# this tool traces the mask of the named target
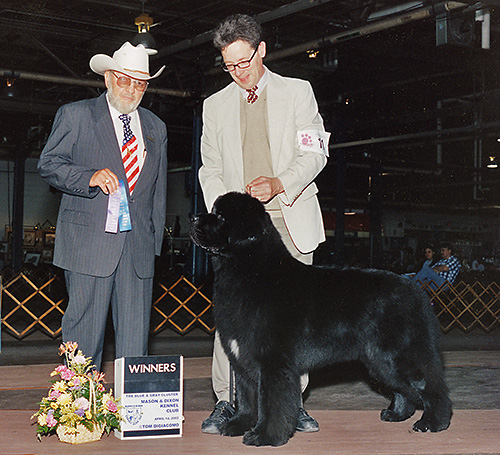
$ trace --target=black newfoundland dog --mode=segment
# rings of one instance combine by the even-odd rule
[[[448,428],[452,413],[439,347],[439,325],[426,295],[414,282],[390,272],[349,268],[321,268],[302,264],[290,255],[261,203],[256,199],[244,193],[229,193],[218,198],[211,213],[196,215],[192,218],[191,233],[192,240],[212,254],[215,275],[214,290],[214,318],[223,346],[236,372],[237,413],[222,429],[221,434],[229,436],[244,435],[243,444],[282,446],[293,435],[301,402],[300,376],[309,370],[340,362],[360,360],[374,379],[384,384],[392,392],[392,403],[380,413],[383,421],[402,421],[412,416],[417,407],[423,407],[423,415],[413,426],[413,430],[437,432]]]

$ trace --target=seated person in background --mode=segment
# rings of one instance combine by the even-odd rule
[[[435,247],[431,244],[427,244],[423,251],[424,251],[425,260],[422,265],[422,267],[426,266],[430,268],[435,261],[436,260],[434,256],[435,256],[436,251]],[[404,273],[403,276],[410,278],[414,277],[416,273],[416,272],[411,271],[413,272],[408,273]]]
[[[443,243],[440,249],[442,259],[437,262],[431,267],[424,265],[420,271],[412,278],[413,280],[428,284],[431,289],[435,290],[447,282],[452,285],[460,270],[460,263],[457,258],[452,255],[452,246],[448,243]]]
[[[436,250],[434,246],[430,244],[428,244],[424,249],[425,261],[422,266],[422,267],[426,266],[431,267],[434,262],[435,262],[435,258]]]
[[[472,270],[475,271],[483,272],[485,269],[485,267],[481,260],[475,259],[474,259],[472,263]]]

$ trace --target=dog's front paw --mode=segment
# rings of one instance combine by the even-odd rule
[[[272,438],[265,434],[260,433],[256,433],[253,429],[245,433],[243,439],[243,444],[247,445],[260,446],[279,446],[283,445],[287,443],[289,438],[285,437]]]
[[[224,436],[241,436],[245,434],[245,432],[251,428],[250,419],[246,416],[235,416],[234,418],[221,425],[220,434]]]

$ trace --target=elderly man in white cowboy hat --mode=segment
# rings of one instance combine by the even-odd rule
[[[149,56],[157,52],[127,42],[110,57],[102,54],[96,55],[89,62],[93,71],[104,76],[107,92],[98,98],[84,100],[62,106],[57,112],[51,133],[41,155],[38,168],[40,174],[49,184],[63,192],[57,223],[53,263],[64,269],[69,299],[68,306],[62,321],[63,341],[77,341],[86,356],[92,356],[96,367],[100,369],[108,310],[111,305],[115,336],[115,357],[143,355],[147,354],[155,254],[160,255],[163,236],[166,207],[167,135],[165,123],[151,112],[139,106],[150,80],[160,75],[164,67],[151,76],[149,72]]]

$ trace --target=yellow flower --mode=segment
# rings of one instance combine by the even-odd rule
[[[58,403],[63,406],[68,404],[71,403],[72,399],[71,395],[66,393],[63,393],[57,400]]]
[[[92,414],[91,414],[90,410],[86,410],[88,411],[85,411],[85,414],[86,418],[90,420],[92,418]]]
[[[59,381],[55,383],[54,384],[52,387],[53,389],[61,392],[65,392],[67,388],[67,384],[63,381]]]
[[[56,402],[52,402],[50,405],[51,408],[56,409],[58,408],[58,404]]]
[[[39,425],[44,426],[47,424],[46,418],[46,414],[40,414],[37,420]]]

